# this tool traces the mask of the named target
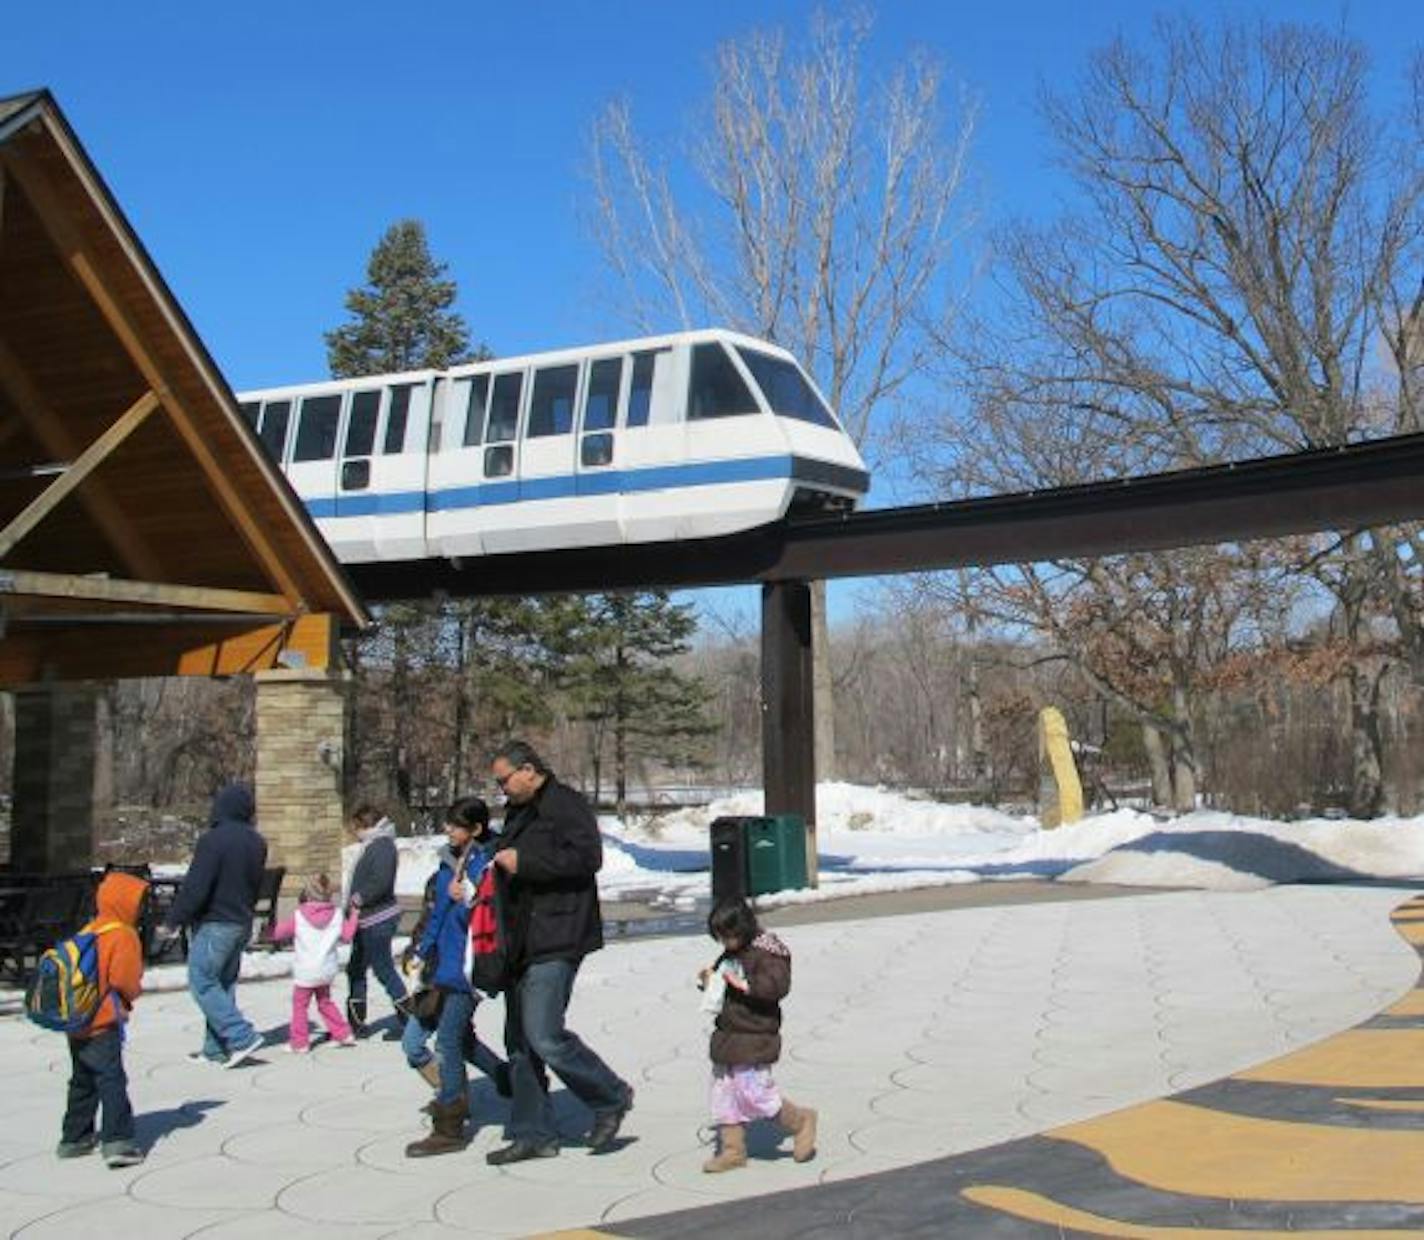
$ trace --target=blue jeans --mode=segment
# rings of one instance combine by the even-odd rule
[[[434,1058],[427,1045],[431,1036],[435,1036],[440,1060],[440,1078],[439,1101],[448,1103],[463,1096],[466,1086],[464,1063],[468,1062],[492,1080],[504,1065],[499,1056],[479,1039],[474,1030],[473,1021],[477,1000],[471,992],[446,992],[436,1030],[428,1030],[415,1019],[409,1020],[402,1035],[402,1047],[412,1068],[419,1069]]]
[[[122,1031],[116,1027],[87,1038],[68,1038],[72,1068],[62,1129],[62,1140],[69,1144],[89,1143],[95,1139],[95,1120],[102,1110],[100,1137],[104,1145],[133,1142],[134,1134],[133,1114],[127,1091],[127,1080],[122,1057]]]
[[[229,1053],[250,1045],[257,1035],[255,1030],[238,1009],[234,997],[243,952],[251,933],[250,925],[221,922],[205,922],[196,927],[191,937],[188,961],[189,990],[202,1012],[206,1023],[203,1052],[208,1059],[221,1060]]]
[[[358,929],[352,941],[347,970],[349,1000],[353,1003],[364,1005],[367,999],[368,981],[368,969],[373,971],[393,1004],[405,996],[406,988],[393,960],[391,945],[399,923],[397,916],[370,927]]]
[[[579,1037],[564,1026],[565,1016],[580,961],[554,960],[527,965],[506,994],[506,1039],[513,1085],[513,1100],[509,1132],[514,1139],[542,1144],[557,1141],[558,1136],[553,1107],[548,1095],[545,1066],[554,1072],[568,1089],[598,1116],[623,1106],[629,1088]]]

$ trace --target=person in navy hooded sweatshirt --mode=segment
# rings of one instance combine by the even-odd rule
[[[234,1068],[262,1046],[263,1038],[237,1007],[235,993],[243,951],[252,933],[254,910],[267,853],[267,843],[254,826],[254,795],[245,783],[229,783],[214,798],[210,826],[199,839],[189,869],[164,922],[170,934],[182,926],[190,927],[188,966],[190,992],[203,1013],[206,1025],[203,1047],[188,1058]]]

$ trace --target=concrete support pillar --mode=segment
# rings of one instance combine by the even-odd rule
[[[93,863],[97,717],[101,687],[77,682],[20,688],[15,693],[15,743],[11,851],[11,864],[18,870],[46,873],[63,873],[86,869]]]
[[[344,739],[349,683],[348,673],[297,669],[264,672],[256,674],[256,803],[258,827],[269,842],[269,866],[286,866],[283,894],[296,893],[306,875],[325,870],[335,883],[340,883],[344,817],[343,792]]]
[[[766,583],[762,590],[762,715],[764,783],[767,815],[793,813],[802,816],[806,824],[807,882],[814,887],[818,881],[818,852],[816,836],[814,686],[811,589],[804,581]]]

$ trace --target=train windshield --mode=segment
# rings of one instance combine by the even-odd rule
[[[761,390],[769,408],[777,415],[791,417],[835,430],[840,429],[833,415],[817,395],[797,366],[786,360],[739,346],[737,351]]]

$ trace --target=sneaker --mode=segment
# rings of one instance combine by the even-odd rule
[[[634,1092],[631,1086],[624,1085],[624,1098],[621,1104],[596,1116],[588,1137],[588,1146],[591,1153],[599,1154],[609,1152],[614,1149],[617,1136],[624,1119],[633,1106]]]
[[[185,1055],[185,1060],[191,1063],[218,1066],[222,1066],[224,1062],[222,1058],[213,1058],[207,1055],[205,1051],[200,1050],[189,1052]]]
[[[227,1069],[235,1068],[261,1049],[264,1043],[262,1035],[255,1033],[252,1042],[248,1045],[230,1053],[222,1066]]]
[[[559,1146],[557,1140],[543,1143],[524,1140],[516,1140],[508,1145],[490,1152],[485,1156],[488,1165],[500,1166],[535,1159],[553,1158],[559,1155]]]
[[[131,1143],[105,1143],[104,1152],[104,1159],[107,1166],[112,1169],[134,1166],[141,1164],[145,1161],[145,1154],[139,1147]]]
[[[357,1044],[355,1037],[349,1036],[336,1040],[336,1045],[341,1048],[348,1049],[355,1048]]]
[[[300,1055],[304,1055],[310,1053],[310,1047],[305,1045],[296,1045],[288,1042],[283,1048],[286,1053]]]
[[[86,1156],[93,1153],[97,1145],[95,1138],[91,1137],[87,1139],[73,1142],[61,1141],[56,1148],[56,1156],[62,1159],[68,1159]]]

